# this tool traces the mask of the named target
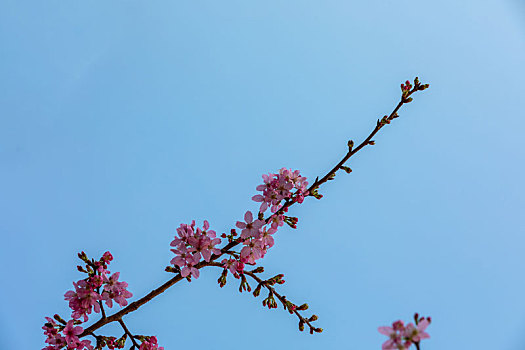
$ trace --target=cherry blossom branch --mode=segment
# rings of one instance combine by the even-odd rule
[[[340,161],[322,178],[317,177],[309,188],[305,177],[301,176],[299,171],[283,168],[276,174],[263,175],[264,184],[257,186],[257,190],[263,192],[251,198],[257,202],[261,202],[258,218],[254,220],[251,212],[247,211],[244,217],[245,222],[237,221],[236,227],[243,230],[239,238],[234,228],[228,236],[224,233],[220,236],[228,239],[228,243],[221,249],[214,247],[222,242],[205,219],[203,229],[195,226],[195,220],[191,225],[181,224],[171,245],[176,256],[169,262],[174,266],[168,266],[165,271],[175,273],[175,276],[143,297],[129,304],[126,299],[132,297],[132,293],[126,290],[128,284],[119,280],[119,271],[110,275],[107,266],[114,257],[107,251],[100,260],[88,259],[84,251],[78,256],[87,266],[77,266],[79,271],[87,274],[87,278],[74,282],[75,290],[66,292],[65,297],[73,311],[71,320],[66,322],[57,315],[53,316],[60,324],[46,316],[47,323],[43,327],[49,346],[44,349],[60,349],[67,344],[67,348],[92,349],[89,340],[78,340],[87,335],[93,335],[97,341],[97,346],[123,346],[128,335],[133,343],[132,348],[140,348],[135,339],[142,342],[141,349],[164,349],[158,346],[156,336],[131,335],[123,320],[124,316],[134,311],[185,278],[190,282],[192,277],[198,278],[202,268],[208,266],[222,267],[224,271],[218,281],[221,287],[225,284],[228,271],[236,278],[241,278],[240,291],[252,291],[245,276],[249,276],[258,283],[253,293],[257,298],[263,286],[268,292],[268,297],[263,300],[263,305],[272,308],[278,307],[274,296],[280,301],[285,309],[299,318],[299,330],[304,330],[305,323],[310,329],[310,334],[323,332],[321,328],[315,327],[310,323],[318,319],[316,315],[306,318],[299,312],[307,309],[309,305],[305,304],[298,307],[276,291],[273,285],[284,283],[283,275],[278,275],[266,280],[259,278],[256,274],[264,271],[259,267],[251,271],[244,270],[245,264],[254,265],[256,260],[261,259],[274,244],[273,234],[285,223],[296,229],[297,218],[284,215],[293,204],[302,203],[305,197],[311,196],[319,199],[323,197],[318,191],[321,185],[335,178],[337,172],[341,170],[350,173],[351,169],[345,165],[350,158],[366,146],[375,144],[373,137],[387,124],[399,117],[398,112],[403,105],[412,101],[411,94],[427,89],[429,84],[421,84],[416,76],[413,86],[409,81],[401,85],[402,94],[401,99],[392,112],[379,120],[370,134],[355,149],[353,140],[348,141],[348,151]],[[393,327],[380,327],[380,333],[391,334],[412,344],[419,350],[419,340],[429,336],[423,331],[430,321],[416,318],[416,328],[411,323],[405,328],[401,327],[398,320]],[[95,336],[93,332],[103,326],[118,321],[126,333],[119,339],[113,337]],[[101,319],[85,329],[77,325],[83,323],[79,319],[83,317],[86,323],[92,310],[102,313]],[[116,303],[125,308],[109,316],[106,315],[103,302],[110,308]],[[245,247],[239,252],[231,249],[242,243]],[[220,263],[215,261],[225,254],[231,256]],[[264,214],[269,207],[272,213],[265,219]]]
[[[428,84],[420,85],[417,77],[413,86],[407,81],[406,85],[402,85],[402,96],[400,101],[389,115],[377,121],[377,125],[363,142],[355,148],[353,148],[353,141],[348,142],[349,149],[347,153],[338,164],[319,180],[318,177],[308,190],[309,195],[318,198],[322,195],[317,194],[317,189],[326,182],[334,178],[337,171],[344,169],[349,172],[344,165],[350,158],[367,145],[374,145],[372,139],[385,124],[389,124],[394,119],[398,117],[397,113],[403,105],[412,101],[411,95],[416,92],[428,88]],[[126,307],[115,314],[99,320],[84,330],[80,337],[82,337],[107,324],[117,321],[126,315],[136,310],[180,281],[185,278],[179,273],[159,287],[155,289],[140,299],[131,303]],[[196,270],[208,266],[224,254],[228,252],[234,247],[242,242],[238,240],[234,240],[222,248],[220,254],[215,254],[211,257],[210,262],[202,261],[195,265]],[[268,222],[274,217],[283,213],[296,202],[294,201],[286,201],[284,205],[276,212],[268,217],[264,222]]]

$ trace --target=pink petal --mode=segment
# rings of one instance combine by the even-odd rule
[[[393,328],[391,327],[381,326],[383,327],[378,327],[378,331],[382,334],[389,336],[393,333]]]
[[[183,277],[187,277],[190,273],[190,269],[186,266],[182,268],[181,275]]]
[[[245,223],[238,221],[237,220],[236,227],[237,227],[241,229],[245,229],[246,227],[246,223]]]
[[[420,322],[419,322],[417,327],[418,331],[423,331],[428,327],[429,323],[427,319],[424,319]]]
[[[262,202],[264,201],[264,197],[261,195],[256,195],[252,197],[252,200],[256,202]]]
[[[247,211],[244,216],[245,222],[247,223],[251,223],[253,220],[253,216],[251,212],[249,211]]]
[[[425,339],[430,338],[430,335],[427,333],[423,331],[419,331],[421,332],[418,335],[418,337],[421,339]]]

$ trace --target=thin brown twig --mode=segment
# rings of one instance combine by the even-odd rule
[[[131,340],[133,344],[133,347],[136,347],[138,350],[139,348],[139,346],[131,333],[126,326],[123,320],[122,319],[118,319],[118,321],[122,327],[125,332]]]
[[[91,332],[87,335],[89,335],[93,336],[96,340],[97,347],[98,347],[102,339],[102,337],[100,336],[95,335],[95,333]]]
[[[106,318],[106,314],[104,309],[103,304],[101,300],[99,300],[98,303],[99,303],[102,315],[102,319],[105,319]]]
[[[116,313],[112,315],[98,321],[86,329],[84,331],[80,336],[84,336],[105,325],[109,323],[117,321],[127,314],[136,310],[141,306],[153,299],[155,297],[161,294],[166,290],[184,278],[179,274],[169,280],[159,287],[153,290],[145,296],[138,300],[129,304],[128,306]]]
[[[112,315],[99,320],[85,330],[79,337],[83,337],[105,325],[119,320],[125,315],[136,310],[143,305],[162,293],[175,284],[185,278],[179,273],[159,287],[153,290],[145,296],[134,302],[130,303],[127,307]],[[347,154],[343,157],[341,161],[320,180],[315,181],[308,190],[310,193],[329,180],[337,171],[341,169],[348,159],[354,155],[360,150],[370,143],[371,140],[382,127],[379,122],[367,138],[355,148],[349,150]],[[209,262],[202,261],[194,266],[199,269],[209,266],[217,259],[232,248],[242,242],[236,240],[229,243],[221,249],[221,253],[217,255],[213,255]],[[408,92],[406,96],[403,96],[401,100],[394,109],[389,116],[390,119],[397,115],[397,112],[404,104],[410,102],[405,99],[418,90],[416,85],[414,88]],[[268,222],[274,216],[282,214],[291,206],[296,202],[288,201],[275,213],[265,220]]]

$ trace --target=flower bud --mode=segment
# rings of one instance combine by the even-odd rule
[[[303,311],[308,309],[309,308],[308,304],[305,303],[301,305],[296,309],[299,311]]]
[[[255,269],[250,272],[254,273],[260,273],[264,272],[264,267],[260,266]]]
[[[254,297],[258,297],[260,294],[262,288],[262,284],[258,284],[258,285],[255,289],[253,293]]]
[[[58,314],[55,314],[53,317],[55,320],[65,325],[67,324],[65,320],[61,318]]]
[[[108,251],[107,251],[103,254],[102,259],[103,260],[107,263],[108,263],[113,260],[113,258],[112,254]]]
[[[348,172],[348,174],[352,172],[352,169],[349,167],[345,166],[341,166],[341,170],[342,168],[347,174]]]

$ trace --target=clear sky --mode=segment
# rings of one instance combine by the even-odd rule
[[[79,250],[96,257],[109,249],[115,257],[111,271],[119,271],[137,299],[172,276],[163,271],[172,256],[168,246],[179,224],[208,219],[215,231],[225,231],[258,205],[250,200],[263,174],[284,166],[300,170],[311,179],[328,171],[345,152],[347,140],[365,138],[377,120],[398,102],[400,82],[417,75],[432,86],[401,111],[401,117],[376,137],[377,144],[359,153],[349,164],[354,171],[321,188],[322,201],[310,199],[290,212],[300,218],[298,230],[282,229],[264,262],[268,276],[285,272],[284,294],[296,303],[308,302],[325,333],[313,336],[297,331],[297,320],[281,309],[268,311],[252,295],[238,293],[236,282],[219,289],[216,281],[221,271],[208,269],[193,283],[181,283],[125,319],[134,333],[156,335],[167,350],[184,347],[226,349],[379,349],[384,338],[376,328],[417,312],[434,317],[424,349],[524,349],[525,331],[524,143],[525,5],[519,1],[103,1],[28,1],[2,0],[0,6],[0,216],[2,284],[0,291],[0,349],[42,349],[44,316],[70,314],[63,295],[82,275],[75,270]]]

